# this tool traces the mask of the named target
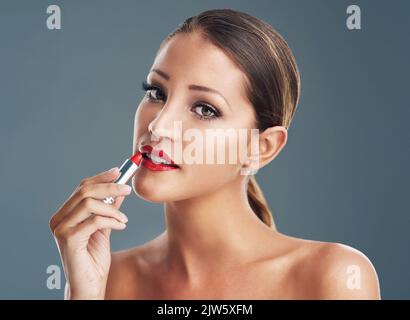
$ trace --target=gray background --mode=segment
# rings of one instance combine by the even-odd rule
[[[82,178],[120,164],[131,153],[134,111],[143,95],[140,84],[147,74],[161,40],[187,17],[209,8],[231,8],[245,11],[272,24],[285,38],[295,54],[302,76],[302,97],[290,130],[288,144],[276,160],[256,175],[274,213],[276,222],[282,232],[298,237],[344,243],[359,249],[371,259],[378,272],[383,298],[410,298],[409,217],[409,125],[409,24],[410,3],[406,1],[177,1],[72,1],[0,1],[0,143],[1,147],[0,168],[0,298],[62,299],[64,290],[50,290],[46,288],[47,266],[60,263],[58,252],[48,226],[49,218]],[[164,229],[162,205],[145,202],[134,195],[126,200],[122,208],[130,218],[126,231],[113,233],[112,248],[116,250],[145,243]],[[346,27],[346,7],[351,4],[359,4],[362,11],[362,31],[349,31]],[[56,3],[62,8],[62,29],[51,31],[46,28],[46,7]]]

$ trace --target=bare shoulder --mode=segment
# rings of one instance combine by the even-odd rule
[[[316,256],[319,260],[318,267],[314,272],[319,284],[316,293],[319,298],[326,299],[380,299],[380,293],[378,277],[375,268],[367,256],[360,251],[356,249],[346,245],[338,243],[326,243],[317,251]]]
[[[303,252],[295,262],[293,266],[293,270],[290,274],[290,280],[301,294],[302,297],[310,299],[380,299],[380,291],[378,277],[375,268],[367,256],[358,250],[347,245],[337,243],[313,241],[299,239],[294,241],[299,242],[299,251]]]

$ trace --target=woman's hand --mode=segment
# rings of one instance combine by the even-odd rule
[[[111,229],[122,230],[126,227],[127,217],[118,210],[126,195],[130,194],[131,186],[113,183],[119,172],[119,168],[114,168],[109,171],[84,179],[65,202],[50,219],[50,228],[56,240],[62,261],[67,282],[65,299],[104,299],[108,274],[111,262],[110,239]],[[115,201],[112,205],[104,203],[102,200],[110,196],[115,197]]]

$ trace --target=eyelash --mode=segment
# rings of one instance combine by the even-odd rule
[[[216,120],[217,118],[221,116],[221,114],[218,109],[217,109],[210,105],[202,103],[198,103],[200,104],[195,105],[194,109],[201,106],[207,108],[213,112],[215,114],[212,116],[203,116],[195,112],[194,111],[195,116],[201,120],[208,121]],[[158,101],[160,99],[155,99],[149,96],[148,91],[153,90],[157,90],[163,93],[162,89],[159,87],[155,85],[151,85],[149,84],[145,81],[143,81],[142,84],[142,90],[146,92],[146,97],[150,100],[154,101]]]

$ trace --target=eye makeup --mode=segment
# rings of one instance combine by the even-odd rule
[[[148,93],[148,91],[157,90],[163,93],[163,91],[159,85],[151,84],[149,84],[145,81],[143,81],[142,84],[142,90]],[[148,94],[147,96],[149,98],[150,98]],[[156,100],[155,98],[154,100]]]
[[[216,120],[218,118],[222,116],[222,114],[219,109],[215,107],[208,103],[202,101],[198,101],[192,106],[191,110],[195,110],[199,109],[203,110],[200,113],[193,111],[194,116],[201,120],[208,121]],[[150,84],[143,80],[142,83],[142,90],[146,92],[146,97],[151,101],[159,101],[163,100],[165,103],[166,97],[160,85],[154,84]],[[152,91],[160,92],[162,97],[163,98],[154,98],[150,95]],[[201,114],[204,113],[204,110],[213,113],[210,116]]]

